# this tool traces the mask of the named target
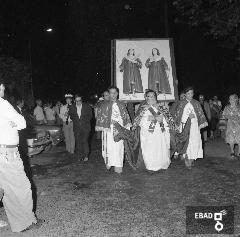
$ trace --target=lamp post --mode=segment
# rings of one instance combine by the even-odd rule
[[[31,73],[30,80],[30,89],[32,98],[34,98],[33,87],[33,73],[32,58],[32,41],[31,37],[30,37],[28,45],[29,57],[30,73]],[[53,30],[52,28],[46,28],[44,31],[49,33],[50,32],[54,31]]]

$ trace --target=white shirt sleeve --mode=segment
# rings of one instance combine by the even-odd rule
[[[65,111],[65,106],[63,106],[60,108],[60,112],[59,116],[63,121],[65,119],[65,115],[66,109]]]
[[[17,112],[9,102],[5,101],[3,103],[3,111],[0,112],[3,112],[4,117],[8,119],[8,120],[12,122],[17,126],[16,129],[19,130],[26,128],[26,122],[23,116]]]

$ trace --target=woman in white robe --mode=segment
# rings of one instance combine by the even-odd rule
[[[167,169],[170,164],[170,136],[168,124],[164,115],[160,112],[159,108],[161,107],[157,102],[157,94],[153,91],[147,91],[146,96],[147,103],[146,108],[143,112],[140,123],[140,137],[142,153],[144,162],[147,170],[152,171],[157,171],[161,169]]]

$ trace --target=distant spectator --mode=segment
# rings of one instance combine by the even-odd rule
[[[18,98],[17,100],[16,98],[16,105],[14,105],[15,110],[20,114],[23,115],[24,100],[22,98]]]
[[[209,104],[211,113],[210,128],[210,138],[212,139],[216,137],[216,133],[217,127],[219,120],[220,113],[219,106],[217,106],[217,105],[213,103],[213,100],[209,100]]]
[[[54,125],[56,121],[56,117],[55,116],[56,112],[54,111],[52,107],[52,103],[50,102],[49,101],[44,109],[45,114],[46,116],[47,124],[52,125]]]
[[[40,125],[43,124],[47,122],[43,111],[42,105],[42,101],[41,99],[37,99],[36,102],[36,106],[34,110],[34,114],[36,122],[36,123]]]
[[[57,101],[54,107],[53,108],[54,112],[55,110],[56,124],[61,124],[61,120],[62,121],[60,117],[60,110],[62,106],[62,105],[61,101]]]
[[[213,104],[217,105],[219,108],[220,111],[222,108],[222,104],[220,100],[219,101],[217,96],[214,96],[213,99]]]

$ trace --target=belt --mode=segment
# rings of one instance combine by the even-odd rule
[[[19,146],[17,145],[10,145],[0,144],[0,148],[17,148]]]

